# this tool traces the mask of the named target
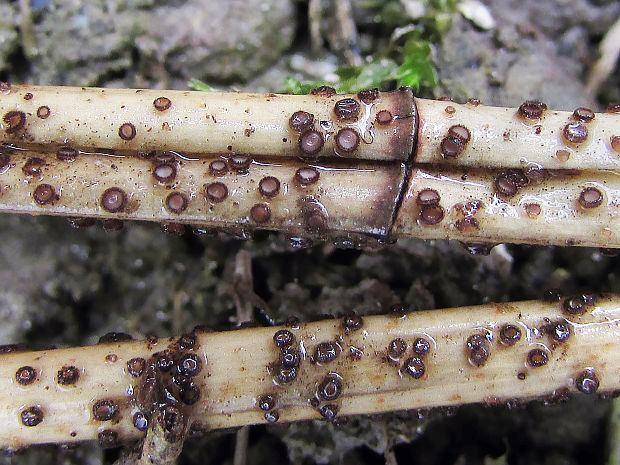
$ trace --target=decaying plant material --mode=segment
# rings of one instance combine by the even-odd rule
[[[617,391],[620,296],[583,294],[561,298],[551,293],[545,301],[495,304],[446,310],[408,313],[398,305],[388,315],[363,317],[352,311],[341,318],[310,323],[290,319],[285,326],[246,329],[217,333],[198,328],[182,337],[136,341],[121,333],[106,334],[96,346],[35,352],[19,352],[5,346],[0,373],[2,388],[0,445],[16,450],[31,444],[53,442],[63,443],[96,439],[106,448],[144,436],[145,429],[164,436],[172,445],[187,429],[208,430],[260,423],[288,422],[316,418],[334,421],[349,415],[480,402],[496,404],[543,397],[558,399],[579,391],[586,394]]]
[[[318,88],[308,96],[18,86],[5,84],[0,99],[2,155],[0,210],[79,217],[83,223],[99,218],[114,222],[130,219],[165,222],[169,229],[181,230],[183,224],[247,236],[257,229],[282,231],[298,243],[329,239],[343,245],[359,245],[405,237],[457,239],[467,243],[522,243],[620,247],[620,119],[618,106],[601,115],[581,107],[572,112],[551,111],[542,102],[527,101],[517,109],[487,107],[472,99],[466,104],[413,98],[408,87],[394,92],[362,91],[355,95],[338,95],[329,87]]]

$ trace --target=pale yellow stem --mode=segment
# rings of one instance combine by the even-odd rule
[[[526,118],[519,115],[519,109],[484,106],[475,103],[457,104],[452,102],[416,99],[419,118],[419,127],[415,163],[448,164],[454,166],[485,168],[524,168],[533,166],[546,169],[615,170],[620,170],[620,113],[591,113],[595,117],[588,122],[579,120],[571,112],[542,109],[540,118]],[[470,139],[464,146],[462,151],[453,157],[444,154],[440,145],[449,134],[450,127],[461,125],[469,131]],[[571,125],[567,131],[574,141],[583,136],[583,142],[570,142],[565,135],[566,125]]]
[[[488,170],[475,170],[428,167],[428,169],[417,168],[413,170],[409,186],[402,202],[393,230],[395,237],[414,237],[430,239],[455,239],[468,243],[484,242],[489,243],[500,242],[589,246],[620,248],[620,172],[606,171],[597,173],[592,171],[536,173],[548,177],[539,184],[532,183],[522,188],[513,196],[507,197],[498,192],[494,182],[502,173]],[[440,199],[438,203],[445,215],[435,225],[425,222],[422,213],[425,205],[420,205],[419,194],[429,189],[436,191]],[[603,197],[597,207],[580,200],[585,189],[596,189]]]
[[[292,347],[302,355],[297,377],[288,384],[276,384],[273,375],[280,351],[274,344],[273,336],[281,327],[248,329],[219,333],[197,333],[196,347],[192,350],[203,363],[202,370],[193,378],[201,393],[200,401],[185,410],[196,428],[213,429],[265,422],[265,412],[258,408],[258,398],[269,393],[276,399],[272,411],[278,413],[280,422],[320,418],[319,410],[326,404],[334,404],[339,416],[479,402],[494,403],[544,397],[573,392],[605,392],[617,390],[620,371],[620,295],[568,299],[552,302],[534,301],[411,313],[404,316],[365,316],[361,327],[354,331],[345,330],[341,319],[302,324],[287,328],[295,337]],[[90,347],[2,355],[0,367],[0,385],[3,395],[0,405],[0,445],[17,449],[29,444],[53,442],[63,443],[97,438],[101,431],[113,432],[123,441],[143,435],[132,424],[132,415],[138,408],[142,379],[128,374],[127,361],[135,357],[145,358],[174,344],[174,339],[102,344]],[[429,342],[429,353],[419,356],[425,368],[424,375],[417,379],[402,371],[407,359],[417,357],[412,348],[419,337]],[[319,384],[330,374],[341,380],[342,390],[335,400],[314,402]],[[112,420],[98,421],[93,416],[93,405],[100,400],[113,401],[119,410]],[[330,363],[318,364],[313,362],[317,345],[324,342],[336,343],[338,356]],[[75,366],[80,378],[72,385],[59,385],[57,372],[64,366]],[[25,426],[21,419],[22,412],[36,406],[42,415],[37,426]],[[29,385],[16,382],[16,372],[24,366],[33,368],[37,376]],[[390,359],[387,346],[399,337],[408,345],[404,353]],[[580,302],[585,313],[578,315],[567,313],[566,308],[577,309]],[[479,345],[472,344],[471,336],[476,336]],[[483,346],[483,353],[471,349]]]
[[[162,90],[107,89],[12,85],[7,94],[0,94],[1,131],[0,141],[22,147],[35,145],[68,144],[80,149],[109,149],[124,151],[174,150],[184,152],[219,154],[241,153],[282,157],[327,157],[388,160],[408,160],[412,150],[415,122],[411,89],[382,93],[375,99],[366,103],[354,95],[290,95],[201,92]],[[292,129],[289,123],[291,115],[303,110],[313,116],[311,125],[303,129],[314,128],[325,141],[317,153],[304,153],[298,144],[302,131]],[[349,152],[337,148],[338,131],[350,127],[357,135],[359,144]],[[356,114],[350,119],[341,119],[336,115],[335,104],[348,98],[353,99],[355,108],[346,107]],[[389,113],[388,121],[384,125],[375,124],[376,115],[383,110]],[[22,128],[15,129],[20,122],[18,116],[11,120],[3,119],[12,112],[20,112],[25,118]],[[349,134],[348,143],[356,136]]]

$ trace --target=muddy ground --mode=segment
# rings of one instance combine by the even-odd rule
[[[391,304],[401,301],[412,310],[538,298],[543,290],[620,292],[619,258],[605,256],[595,249],[501,245],[487,256],[471,255],[457,242],[404,240],[377,251],[341,250],[329,244],[294,251],[280,234],[261,234],[251,241],[188,233],[181,237],[164,235],[157,224],[126,224],[122,232],[106,233],[100,228],[73,230],[63,218],[0,216],[0,266],[0,342],[26,342],[31,348],[92,344],[107,331],[165,335],[181,333],[200,323],[219,329],[233,328],[235,313],[231,279],[234,259],[239,249],[251,252],[256,292],[268,305],[268,315],[278,322],[293,314],[309,320],[317,313],[339,314],[352,307],[364,314],[384,313]],[[31,24],[16,0],[0,2],[0,81],[52,84],[186,88],[189,78],[199,78],[220,88],[279,91],[288,75],[317,80],[343,60],[325,49],[317,56],[310,52],[306,2],[282,0],[221,1],[93,0],[31,0]],[[468,406],[448,411],[438,411],[420,419],[416,412],[353,418],[338,427],[323,422],[251,427],[248,464],[384,463],[387,457],[401,464],[604,464],[610,445],[608,420],[612,402],[607,399],[576,397],[561,405],[526,404],[516,408]],[[425,96],[449,95],[459,102],[475,96],[487,104],[511,106],[530,98],[543,99],[551,108],[570,109],[583,105],[598,110],[612,100],[620,100],[620,75],[616,70],[594,99],[585,95],[583,82],[596,57],[596,45],[620,13],[620,3],[601,0],[499,0],[488,3],[496,25],[487,32],[455,12],[449,30],[432,40],[440,87]],[[97,445],[85,444],[74,448],[34,447],[16,456],[1,457],[0,464],[111,464],[118,451],[101,451]],[[232,463],[235,433],[226,431],[188,440],[180,464]],[[353,1],[362,54],[372,53],[385,32],[375,2]],[[332,4],[325,0],[323,21],[329,22]]]

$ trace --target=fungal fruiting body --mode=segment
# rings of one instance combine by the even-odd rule
[[[12,86],[0,98],[0,179],[2,183],[0,211],[105,219],[110,227],[125,219],[159,221],[180,232],[183,224],[246,235],[257,229],[277,230],[299,240],[333,240],[342,244],[365,244],[397,237],[448,238],[468,243],[522,243],[620,247],[620,113],[595,113],[583,107],[571,112],[551,111],[542,102],[528,101],[516,109],[487,107],[474,100],[464,104],[414,98],[407,87],[393,92],[366,91],[344,96],[323,88],[305,97],[292,95]]]
[[[597,393],[618,391],[620,295],[581,295],[552,300],[491,304],[475,307],[441,310],[441,319],[432,311],[364,317],[346,315],[337,319],[279,327],[251,328],[220,333],[195,331],[182,337],[136,341],[125,338],[106,338],[96,346],[35,352],[3,352],[0,367],[0,385],[3,395],[0,405],[0,445],[14,449],[37,443],[66,443],[97,438],[105,447],[142,436],[155,417],[168,415],[179,421],[178,432],[188,427],[207,430],[259,423],[287,422],[316,418],[331,420],[350,415],[481,402],[493,404],[538,398],[551,399],[558,393]]]

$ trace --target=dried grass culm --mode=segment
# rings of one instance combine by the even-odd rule
[[[451,102],[416,99],[406,87],[396,92],[363,91],[355,95],[338,95],[330,88],[320,88],[305,96],[290,95],[18,86],[5,84],[1,96],[0,211],[120,220],[131,219],[190,225],[247,237],[257,228],[284,232],[298,243],[333,240],[340,244],[362,246],[399,237],[442,238],[489,244],[504,242],[619,248],[620,240],[620,117],[615,106],[602,115],[581,107],[572,112],[551,111],[541,102],[527,101],[517,109],[487,107],[474,100],[462,105]]]
[[[150,422],[159,421],[165,426],[159,434],[169,434],[172,442],[188,428],[208,430],[260,423],[286,422],[322,418],[333,422],[344,416],[480,402],[491,404],[567,395],[578,392],[589,394],[618,390],[620,296],[581,294],[563,298],[554,296],[544,301],[506,303],[405,314],[397,310],[382,316],[362,316],[351,312],[342,318],[310,323],[291,321],[285,326],[207,333],[197,330],[182,337],[133,341],[118,333],[104,338],[100,344],[89,347],[3,354],[0,375],[3,396],[0,406],[0,418],[4,426],[0,434],[1,447],[16,449],[36,443],[62,443],[98,439],[106,447],[142,437]]]

